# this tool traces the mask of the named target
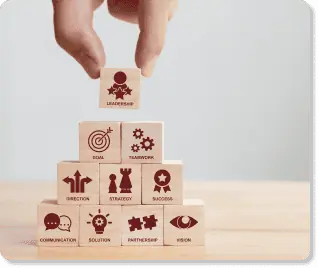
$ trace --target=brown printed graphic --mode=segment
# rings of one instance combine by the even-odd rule
[[[81,177],[81,173],[77,170],[75,174],[74,175],[75,179],[73,178],[67,177],[63,179],[64,182],[70,185],[70,193],[85,193],[85,184],[91,183],[92,179],[88,177],[82,178]]]
[[[89,213],[89,215],[92,219],[92,220],[87,222],[87,224],[92,224],[93,228],[94,227],[96,235],[97,234],[103,234],[104,232],[105,227],[113,223],[106,218],[111,215],[107,214],[105,216],[101,214],[101,209],[98,209],[98,214],[97,214],[94,216],[93,214]]]
[[[156,224],[158,220],[155,217],[155,215],[151,215],[147,217],[145,215],[143,218],[143,223],[140,218],[131,217],[133,218],[129,220],[128,220],[130,232],[134,232],[136,230],[142,230],[142,226],[145,228],[143,229],[148,229],[153,230],[151,229],[157,226],[157,224]]]
[[[131,95],[132,89],[130,89],[126,83],[127,79],[127,75],[124,72],[120,71],[118,72],[116,72],[114,76],[114,84],[110,87],[112,88],[107,89],[109,95],[114,95],[116,100],[119,99],[125,100],[124,99],[125,95]]]
[[[171,191],[169,184],[171,180],[171,176],[169,172],[167,170],[163,170],[163,169],[157,171],[154,176],[154,180],[156,184],[154,188],[154,191],[161,192],[161,189],[163,189],[165,193],[169,191]]]
[[[149,151],[147,150],[152,150],[155,145],[154,141],[155,140],[149,137],[144,138],[144,131],[140,129],[135,129],[133,132],[133,137],[137,140],[142,140],[137,144],[132,144],[131,147],[131,151],[135,153],[139,152],[140,150]]]
[[[110,137],[109,135],[113,130],[109,127],[106,132],[101,130],[97,130],[91,133],[88,138],[88,144],[91,150],[92,150],[99,153],[106,151],[109,147],[111,143]]]
[[[193,218],[189,216],[178,216],[176,217],[170,221],[170,224],[179,229],[189,229],[196,225],[199,222]]]
[[[62,231],[66,231],[70,232],[70,229],[72,225],[72,221],[71,220],[68,216],[64,215],[58,216],[58,215],[54,213],[50,213],[46,215],[44,219],[44,224],[47,230],[45,231],[58,229]]]

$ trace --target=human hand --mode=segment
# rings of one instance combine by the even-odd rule
[[[80,63],[91,78],[99,78],[100,74],[100,68],[105,65],[106,58],[103,46],[100,39],[94,30],[92,23],[94,12],[105,0],[52,0],[54,9],[54,24],[55,36],[57,43]],[[136,48],[136,53],[135,58],[137,67],[141,69],[142,75],[148,77],[152,75],[155,63],[163,48],[166,34],[167,24],[177,8],[177,0],[107,0],[108,8],[111,15],[116,18],[131,23],[138,23],[140,32]]]

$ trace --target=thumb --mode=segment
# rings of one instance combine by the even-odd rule
[[[53,0],[54,14],[54,23],[55,37],[58,44],[75,59],[79,62],[91,78],[98,78],[100,75],[100,68],[105,65],[105,54],[102,43],[92,26],[92,22],[95,5],[94,6],[95,1],[88,0],[84,1],[72,0]]]

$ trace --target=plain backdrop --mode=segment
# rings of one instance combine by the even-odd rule
[[[169,26],[165,48],[157,64],[153,77],[142,80],[141,105],[140,110],[98,109],[99,80],[91,80],[77,63],[57,46],[54,38],[51,0],[10,0],[1,7],[0,12],[0,180],[54,180],[56,176],[56,163],[62,160],[78,159],[78,122],[85,120],[125,121],[160,120],[165,121],[165,159],[183,159],[185,179],[200,180],[308,180],[312,175],[312,16],[312,12],[305,2],[298,0],[179,0],[179,9]],[[105,46],[108,67],[135,67],[134,54],[138,33],[138,27],[115,20],[108,13],[105,3],[96,13],[94,25]]]

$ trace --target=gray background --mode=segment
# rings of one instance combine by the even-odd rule
[[[56,45],[53,33],[51,1],[35,0],[11,0],[4,4],[0,10],[0,180],[54,180],[56,176],[56,163],[61,160],[78,159],[78,122],[84,120],[161,120],[165,122],[165,159],[183,159],[185,166],[185,178],[195,180],[307,180],[311,177],[312,131],[312,76],[311,11],[305,2],[298,0],[180,0],[179,10],[169,26],[165,49],[158,63],[153,78],[142,80],[141,109],[137,110],[98,109],[99,80],[90,80],[78,64]],[[138,30],[137,26],[124,23],[110,17],[104,4],[96,13],[95,26],[106,49],[108,67],[134,67],[134,53]]]

